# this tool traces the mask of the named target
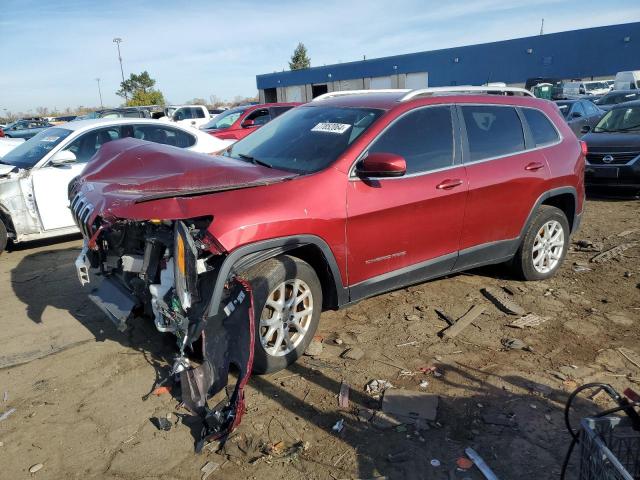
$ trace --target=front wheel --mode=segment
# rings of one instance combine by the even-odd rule
[[[567,218],[561,210],[553,206],[541,205],[534,219],[529,226],[514,259],[513,264],[517,274],[526,280],[542,280],[552,277],[557,271],[566,255],[569,242],[570,230]]]
[[[255,320],[255,344],[253,369],[255,373],[271,373],[285,368],[296,361],[303,353],[311,341],[318,325],[323,303],[321,284],[313,268],[307,263],[295,257],[284,255],[260,263],[245,273],[246,278],[250,282],[253,292]]]

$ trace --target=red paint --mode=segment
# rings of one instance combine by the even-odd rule
[[[366,94],[330,98],[321,102],[328,105],[379,108],[388,110],[329,167],[317,173],[300,176],[224,157],[206,156],[155,144],[142,144],[133,138],[106,143],[84,172],[80,187],[95,207],[94,216],[139,220],[158,219],[174,220],[205,216],[214,216],[208,232],[218,241],[217,250],[230,252],[243,245],[272,238],[303,234],[315,235],[323,239],[332,250],[345,285],[352,285],[380,274],[486,243],[518,237],[535,202],[546,191],[560,187],[575,187],[578,193],[577,213],[581,213],[584,196],[584,155],[581,146],[552,103],[534,98],[479,95],[438,96],[398,102],[398,94]],[[493,160],[460,166],[424,174],[371,180],[349,177],[350,170],[367,146],[386,126],[400,115],[419,106],[467,103],[502,104],[534,107],[544,111],[562,134],[563,140],[556,145]],[[135,203],[148,196],[167,194],[169,198]],[[193,196],[178,196],[203,190],[210,189],[210,193]]]
[[[244,112],[233,124],[226,128],[213,130],[203,130],[218,138],[222,139],[239,140],[247,136],[262,125],[257,125],[251,120],[246,120],[251,114],[257,110],[273,107],[290,106],[294,107],[297,106],[302,105],[302,103],[290,102],[288,103],[283,102],[279,103],[273,103],[261,104],[248,107]]]

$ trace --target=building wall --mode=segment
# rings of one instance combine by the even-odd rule
[[[640,69],[640,22],[592,28],[483,44],[410,54],[261,75],[256,76],[258,90],[298,85],[327,84],[330,90],[344,90],[346,85],[354,85],[348,89],[370,88],[371,79],[388,78],[392,88],[404,88],[409,75],[419,72],[428,73],[428,86],[469,85],[479,85],[489,82],[504,82],[510,85],[523,85],[527,78],[540,77],[571,79],[611,78],[619,71]],[[305,88],[303,101],[307,101],[311,90]],[[374,79],[374,84],[382,81]]]

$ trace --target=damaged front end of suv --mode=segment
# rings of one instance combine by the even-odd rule
[[[137,317],[152,319],[158,331],[173,334],[178,345],[171,378],[179,378],[184,406],[203,418],[203,431],[198,443],[200,447],[208,440],[225,437],[238,422],[243,410],[243,388],[251,374],[254,343],[254,326],[251,287],[241,277],[225,274],[220,292],[221,267],[228,253],[210,232],[213,215],[182,218],[177,212],[184,213],[195,192],[204,193],[206,188],[190,180],[185,168],[190,168],[196,178],[202,162],[210,170],[213,160],[196,154],[183,154],[193,162],[189,167],[177,161],[149,179],[147,172],[136,178],[126,176],[126,169],[133,158],[139,165],[148,157],[162,164],[162,155],[177,155],[172,149],[127,139],[120,144],[103,149],[83,174],[72,182],[69,189],[70,207],[74,218],[84,237],[83,248],[75,263],[80,283],[90,289],[89,297],[122,331]],[[210,179],[206,194],[237,188],[247,188],[256,183],[240,174],[231,181],[227,172],[224,181],[219,178]],[[232,393],[212,410],[206,401],[227,386],[229,370],[232,366],[238,373],[238,379]],[[137,208],[163,213],[166,218],[141,219]],[[176,191],[177,179],[190,185]],[[190,357],[202,358],[197,367],[191,363]],[[142,188],[144,182],[153,183],[153,189]],[[112,182],[110,171],[120,177]],[[208,181],[201,172],[199,182]]]

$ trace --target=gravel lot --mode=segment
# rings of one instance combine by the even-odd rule
[[[251,379],[247,393],[247,412],[240,427],[222,451],[193,454],[193,440],[199,429],[170,394],[141,399],[152,388],[154,379],[167,375],[174,340],[155,331],[152,325],[139,323],[123,334],[108,323],[80,290],[72,263],[81,245],[79,239],[23,246],[0,256],[0,326],[0,414],[15,408],[15,412],[0,423],[0,462],[3,478],[201,479],[201,467],[209,461],[221,465],[209,478],[309,478],[313,479],[386,478],[446,479],[466,446],[473,446],[501,478],[556,478],[570,438],[563,426],[562,411],[568,392],[586,381],[605,381],[621,389],[630,386],[640,391],[640,369],[618,352],[621,346],[640,355],[640,210],[636,201],[589,200],[580,230],[559,276],[546,282],[528,283],[513,280],[504,267],[487,268],[434,281],[364,301],[343,311],[324,313],[318,334],[324,342],[321,355],[305,357],[286,371]],[[357,414],[357,408],[379,409],[379,402],[364,390],[371,379],[387,379],[397,388],[439,395],[438,421],[412,426],[380,428]],[[538,326],[519,329],[506,326],[518,317],[503,313],[480,292],[484,287],[506,288],[512,301],[546,320]],[[435,313],[436,308],[457,319],[475,305],[485,306],[484,312],[456,338],[442,341],[436,334],[448,325]],[[602,263],[589,262],[599,252],[624,243],[632,243],[621,255]],[[340,410],[337,396],[343,381],[351,385],[350,408]],[[168,432],[157,430],[149,418],[170,414],[174,427]],[[522,340],[531,350],[505,350],[501,342],[508,337]],[[341,353],[352,346],[365,352],[360,360],[343,359]],[[443,375],[439,377],[422,373],[419,368],[435,366]],[[584,414],[596,407],[591,401],[581,401],[579,413]],[[345,429],[339,435],[330,428],[343,418]],[[28,471],[35,464],[44,465],[36,474]],[[483,478],[476,471],[468,478]]]

